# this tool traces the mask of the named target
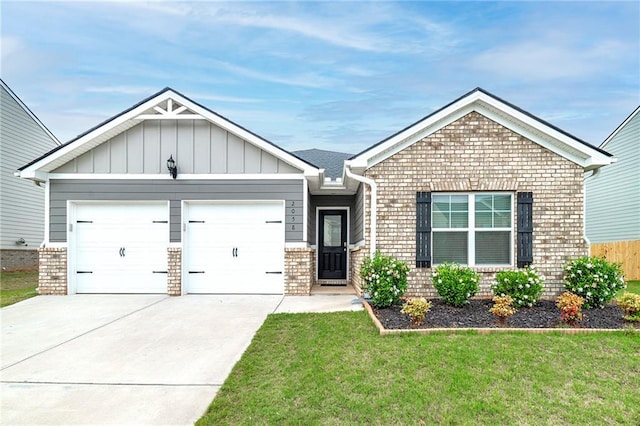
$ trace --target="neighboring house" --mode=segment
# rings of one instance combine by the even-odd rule
[[[38,249],[44,238],[44,190],[31,182],[19,179],[14,174],[20,166],[50,150],[60,144],[56,138],[29,109],[11,89],[0,78],[0,264],[3,271],[20,270],[34,270],[38,268]]]
[[[592,254],[603,256],[612,261],[622,262],[626,278],[632,280],[640,280],[640,106],[599,146],[617,157],[616,163],[586,178],[586,234],[591,244]]]
[[[312,284],[360,284],[358,272],[361,261],[377,249],[410,263],[409,294],[433,295],[431,268],[439,262],[456,260],[483,273],[482,291],[485,295],[496,271],[535,264],[546,278],[549,294],[561,289],[564,261],[588,253],[583,233],[583,173],[611,163],[612,156],[550,125],[478,88],[371,148],[345,161],[339,176],[331,180],[325,170],[334,170],[326,151],[311,152],[314,161],[304,161],[170,89],[164,90],[20,169],[21,177],[46,184],[48,214],[46,240],[40,256],[49,273],[40,277],[40,293],[52,294],[104,292],[171,293],[262,293],[309,294]],[[177,177],[167,171],[169,159],[176,161]]]

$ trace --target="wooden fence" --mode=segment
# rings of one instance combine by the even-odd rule
[[[632,240],[628,241],[620,241],[603,243],[591,244],[590,252],[592,256],[602,257],[613,262],[622,262],[626,280],[640,280],[640,240]]]

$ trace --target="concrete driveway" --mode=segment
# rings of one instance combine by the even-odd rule
[[[40,296],[0,310],[1,330],[1,424],[191,424],[201,416],[269,313],[274,313],[283,300],[283,296],[195,296],[171,297],[160,295],[76,295],[72,296]]]

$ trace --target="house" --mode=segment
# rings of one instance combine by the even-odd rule
[[[606,139],[599,147],[613,154],[618,159],[616,163],[586,178],[586,234],[591,244],[592,255],[602,256],[611,261],[622,262],[626,278],[630,280],[640,280],[640,105]]]
[[[339,178],[329,178],[323,168],[288,152],[171,89],[167,88],[19,169],[21,177],[46,185],[46,239],[40,255],[44,270],[40,278],[40,293],[53,294],[104,292],[121,293],[262,293],[309,294],[312,284],[360,284],[358,270],[363,259],[378,250],[411,263],[409,294],[433,295],[432,266],[446,260],[464,262],[485,275],[481,290],[486,293],[496,271],[535,264],[545,276],[550,293],[561,288],[564,261],[588,252],[583,231],[583,174],[612,162],[611,155],[576,138],[479,88],[344,162]]]
[[[22,270],[36,270],[38,266],[38,248],[44,238],[44,190],[30,182],[16,178],[14,174],[21,165],[61,144],[57,139],[9,87],[4,81],[0,79],[0,263],[3,271]]]

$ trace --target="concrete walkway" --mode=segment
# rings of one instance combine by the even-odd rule
[[[76,295],[72,296],[41,296],[1,309],[0,374],[1,389],[0,424],[191,424],[201,416],[269,313],[285,312],[324,312],[362,309],[357,298],[349,295],[331,296],[197,296],[170,297],[162,295]]]

